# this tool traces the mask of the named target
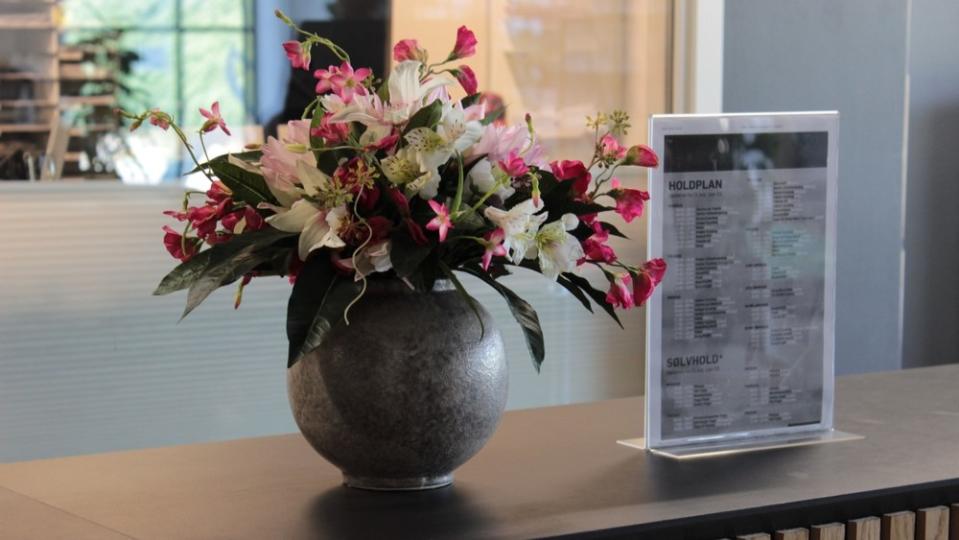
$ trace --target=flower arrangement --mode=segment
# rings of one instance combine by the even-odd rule
[[[289,365],[318,346],[326,332],[342,319],[348,325],[350,306],[362,301],[369,279],[399,279],[415,290],[430,291],[437,279],[448,279],[472,307],[477,305],[457,278],[457,272],[475,276],[502,294],[524,332],[537,371],[545,355],[542,331],[534,308],[498,280],[516,266],[530,269],[561,285],[591,312],[593,302],[619,322],[615,309],[642,306],[666,271],[665,261],[656,258],[635,267],[620,260],[607,242],[610,236],[624,236],[602,217],[614,212],[628,223],[642,214],[647,192],[623,187],[614,176],[620,166],[656,167],[658,156],[645,145],[624,146],[620,143],[630,126],[626,113],[599,114],[586,120],[596,140],[588,164],[575,160],[547,161],[529,114],[524,125],[507,126],[501,119],[504,110],[478,92],[474,71],[460,62],[474,54],[477,41],[471,30],[460,26],[452,52],[435,64],[413,38],[399,41],[393,48],[394,67],[386,80],[375,79],[369,68],[354,68],[346,51],[321,36],[301,30],[279,10],[277,16],[304,38],[282,44],[293,69],[309,69],[313,46],[326,46],[342,63],[314,71],[317,96],[300,119],[288,123],[286,134],[243,152],[209,158],[202,135],[218,129],[230,135],[216,103],[200,112],[205,119],[199,131],[203,162],[171,115],[154,108],[138,114],[118,110],[137,129],[143,122],[177,133],[200,172],[212,181],[208,192],[186,192],[182,209],[167,212],[181,227],[163,227],[166,250],[181,263],[161,280],[155,295],[188,289],[185,316],[217,288],[238,281],[237,307],[244,287],[256,276],[282,275],[294,283],[288,307]],[[610,284],[606,293],[575,272],[582,264],[599,267]],[[467,97],[454,101],[447,88],[458,83]],[[206,195],[203,204],[193,205],[193,195]]]

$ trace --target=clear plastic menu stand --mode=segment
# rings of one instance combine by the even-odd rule
[[[661,157],[661,165],[650,175],[649,248],[651,256],[666,259],[669,271],[648,303],[645,438],[618,442],[678,459],[849,440],[861,437],[833,429],[838,112],[709,115],[655,115],[650,120],[651,145]]]

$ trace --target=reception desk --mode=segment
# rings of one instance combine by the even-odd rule
[[[947,527],[949,504],[959,503],[959,365],[897,372],[840,377],[837,384],[837,428],[866,436],[863,440],[678,462],[618,445],[615,441],[642,434],[643,402],[638,398],[508,412],[488,446],[458,471],[453,487],[418,493],[370,493],[341,487],[339,472],[316,455],[298,434],[0,465],[0,538],[485,538],[576,537],[681,539],[713,539],[782,531],[885,515],[886,537],[895,538],[896,530],[918,531],[929,538],[949,538],[948,533],[930,536],[930,516],[937,517],[936,527]],[[801,530],[779,533],[779,538],[806,538]],[[818,530],[810,537],[841,538]]]

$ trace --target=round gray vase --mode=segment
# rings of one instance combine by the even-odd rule
[[[483,326],[468,303],[447,281],[439,281],[430,293],[414,292],[398,280],[371,280],[366,295],[349,312],[350,325],[339,320],[316,351],[301,358],[288,372],[289,400],[300,431],[318,453],[342,470],[346,486],[378,490],[415,490],[442,487],[453,482],[453,470],[472,457],[495,431],[506,403],[508,375],[502,340],[488,311],[477,305]]]

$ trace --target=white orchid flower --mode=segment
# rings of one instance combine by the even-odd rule
[[[527,254],[529,258],[537,257],[542,275],[555,280],[560,273],[572,271],[576,268],[577,261],[584,257],[584,251],[578,239],[568,232],[576,228],[579,222],[577,216],[567,213],[559,220],[546,224],[535,234],[535,242]]]
[[[356,271],[355,280],[360,280],[364,277],[376,272],[386,272],[392,268],[392,262],[390,258],[391,244],[390,240],[382,240],[363,249],[355,255],[355,269]]]
[[[518,204],[508,211],[488,206],[483,213],[486,217],[504,232],[503,246],[509,253],[514,264],[519,264],[527,256],[527,252],[533,248],[539,227],[547,218],[547,214],[534,214],[541,208],[531,198]]]
[[[347,224],[349,213],[345,206],[329,209],[322,209],[305,199],[301,199],[293,204],[289,210],[282,211],[265,219],[271,226],[282,231],[300,234],[298,246],[298,255],[301,260],[306,260],[307,256],[314,250],[326,247],[335,249],[345,247],[345,242],[337,235]]]

